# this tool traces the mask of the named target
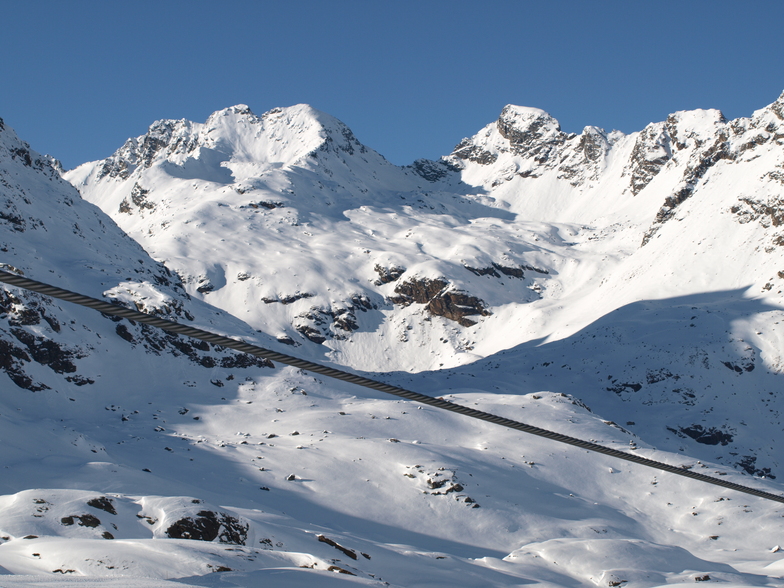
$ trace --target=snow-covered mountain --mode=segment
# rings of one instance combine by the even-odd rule
[[[470,365],[470,375],[509,357],[509,364],[494,384],[511,393],[556,387],[536,378],[533,365],[582,363],[560,379],[556,391],[571,393],[576,389],[613,421],[656,423],[656,445],[677,452],[686,439],[700,458],[727,460],[748,472],[775,475],[780,463],[773,443],[781,431],[778,404],[757,415],[781,390],[783,324],[781,310],[784,276],[782,196],[784,95],[748,119],[726,121],[719,111],[678,112],[630,137],[588,126],[580,135],[563,133],[553,117],[538,109],[506,106],[498,120],[463,141],[441,162],[419,161],[409,168],[394,167],[357,141],[343,123],[303,105],[255,116],[244,105],[214,113],[204,125],[182,121],[160,121],[105,161],[86,164],[66,174],[87,199],[99,205],[154,256],[180,275],[191,293],[310,355],[361,369],[413,372]],[[755,400],[736,407],[739,392]],[[628,356],[625,365],[608,369],[619,356]],[[202,170],[185,181],[185,168]],[[748,431],[739,423],[756,421]]]
[[[285,342],[322,344],[337,362],[369,369],[419,370],[461,364],[538,337],[565,337],[622,305],[641,300],[752,286],[753,292],[778,301],[782,284],[778,209],[781,185],[782,98],[750,118],[727,122],[718,111],[680,112],[629,137],[589,127],[580,135],[562,133],[556,120],[540,110],[510,106],[493,122],[438,163],[421,160],[407,168],[395,167],[358,141],[342,123],[305,105],[275,110],[258,117],[242,105],[214,113],[205,124],[159,120],[144,137],[130,140],[109,159],[84,165],[65,175],[88,200],[98,205],[159,260],[181,275],[190,294],[204,299]],[[421,353],[431,340],[448,339],[448,353]],[[411,342],[387,354],[390,340]],[[691,252],[690,258],[672,254],[674,244]],[[442,316],[422,329],[423,318]]]
[[[342,122],[302,104],[256,116],[244,105],[216,112],[204,123],[160,120],[104,161],[89,163],[64,174],[0,122],[0,264],[31,277],[303,356],[380,374],[387,381],[548,428],[780,493],[782,427],[784,231],[784,95],[748,119],[728,121],[717,111],[679,112],[630,136],[589,127],[578,135],[563,133],[556,120],[541,110],[513,106],[439,162],[422,160],[401,169],[359,142]],[[0,572],[55,575],[62,582],[102,575],[108,585],[169,586],[168,577],[203,586],[359,584],[405,586],[653,586],[716,580],[738,586],[781,584],[778,522],[784,510],[771,503],[634,466],[328,381],[4,286],[0,291],[0,410],[3,476],[0,483]],[[45,585],[46,577],[0,576],[0,586]]]

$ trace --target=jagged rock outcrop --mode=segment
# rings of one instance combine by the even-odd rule
[[[484,182],[494,188],[517,178],[540,178],[544,172],[555,170],[557,178],[567,181],[574,187],[579,187],[589,182],[598,180],[605,166],[605,160],[613,145],[622,135],[615,131],[609,134],[597,127],[587,126],[580,135],[563,132],[557,120],[541,109],[507,105],[495,123],[486,127],[475,136],[463,139],[443,161],[463,170],[470,162],[483,166],[492,175]],[[494,174],[489,170],[497,166]]]
[[[393,303],[403,306],[407,306],[414,303],[424,304],[430,314],[443,317],[457,322],[465,327],[473,326],[477,322],[466,317],[473,316],[488,316],[492,313],[485,308],[484,303],[478,298],[469,294],[451,289],[449,282],[443,279],[412,278],[395,286],[395,296],[389,298]]]
[[[122,201],[118,209],[122,213],[131,214],[134,207],[140,212],[141,212],[145,209],[153,210],[155,207],[155,203],[148,201],[147,197],[150,192],[150,190],[142,188],[137,181],[133,186],[129,195],[130,201],[127,198]]]
[[[465,160],[477,163],[481,165],[488,165],[496,162],[498,155],[491,152],[478,145],[475,145],[470,138],[464,138],[453,150],[451,157],[461,160]]]
[[[362,294],[356,294],[341,304],[334,304],[327,308],[319,307],[313,307],[297,316],[293,324],[295,330],[313,343],[320,344],[329,339],[345,339],[353,332],[359,330],[357,311],[364,313],[370,310],[376,310],[377,306],[366,296]]]
[[[666,130],[665,123],[657,123],[649,125],[638,134],[628,165],[623,173],[629,176],[629,187],[634,195],[639,194],[659,172],[672,156],[670,137]]]
[[[400,278],[405,272],[406,268],[400,266],[384,267],[378,264],[376,264],[373,269],[380,276],[374,283],[378,286],[393,282]]]
[[[524,279],[525,275],[524,270],[531,271],[540,274],[545,275],[549,274],[548,270],[533,267],[529,265],[507,266],[494,262],[488,267],[477,268],[465,265],[465,269],[478,276],[483,276],[488,275],[499,279],[503,275],[520,279]]]
[[[460,161],[468,161],[487,166],[496,163],[499,153],[509,153],[527,159],[532,159],[539,164],[546,164],[555,153],[566,141],[574,136],[562,132],[557,121],[547,113],[539,109],[507,105],[493,126],[488,126],[476,136],[463,139],[444,161],[458,167],[462,167]]]
[[[500,135],[508,141],[512,153],[528,158],[532,158],[539,163],[545,163],[567,139],[571,139],[575,135],[563,133],[557,120],[542,110],[508,105],[503,110],[496,124]]]
[[[434,161],[426,159],[418,159],[411,166],[414,172],[429,182],[435,182],[443,179],[449,175],[458,172],[458,168],[443,160],[438,161]]]
[[[184,119],[179,121],[167,120],[157,121],[151,125],[147,133],[141,137],[128,139],[124,145],[113,155],[103,161],[98,172],[98,179],[106,177],[127,180],[137,167],[150,168],[154,159],[163,152],[166,156],[188,155],[194,151],[197,144],[191,133],[192,123]]]
[[[249,527],[247,523],[236,517],[223,512],[215,512],[207,510],[202,510],[192,517],[183,517],[169,526],[166,531],[167,537],[177,539],[185,539],[205,541],[213,541],[217,539],[219,543],[239,545],[245,545],[247,540]]]
[[[662,224],[673,217],[675,209],[692,195],[698,183],[713,165],[714,166],[719,160],[732,159],[734,155],[730,150],[726,134],[720,133],[713,144],[703,151],[693,154],[683,174],[681,182],[672,195],[665,198],[664,204],[658,212],[652,226],[645,234],[642,241],[642,245],[647,244]]]

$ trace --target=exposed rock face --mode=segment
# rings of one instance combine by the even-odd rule
[[[245,545],[249,529],[249,525],[241,520],[226,513],[203,510],[198,512],[196,517],[184,517],[168,527],[166,533],[168,537],[178,539],[186,539],[206,541],[213,541],[217,538],[220,543],[240,545]]]
[[[784,121],[784,91],[776,101],[769,106],[769,109],[779,120]]]
[[[5,290],[0,290],[0,313],[7,321],[9,331],[0,331],[10,336],[4,340],[0,340],[0,370],[4,371],[17,386],[34,392],[49,389],[45,384],[35,382],[25,371],[25,365],[34,362],[47,366],[57,374],[72,374],[78,370],[73,360],[85,357],[85,353],[80,349],[60,343],[51,338],[44,337],[28,331],[25,327],[34,327],[43,323],[49,327],[54,335],[61,332],[60,322],[48,313],[41,296],[35,295],[22,299]],[[77,385],[92,383],[90,379],[77,376],[71,376]],[[12,338],[22,345],[17,345]]]
[[[145,324],[139,324],[129,320],[113,317],[109,319],[120,323],[116,327],[117,335],[132,345],[141,345],[150,353],[156,355],[168,353],[176,357],[185,356],[192,362],[208,369],[219,367],[227,369],[241,369],[253,367],[274,367],[273,363],[266,359],[235,352],[203,341],[165,332]]]
[[[274,298],[267,297],[263,297],[262,300],[265,304],[280,303],[284,305],[291,304],[299,300],[313,297],[313,294],[309,293],[304,293],[296,292],[298,293],[287,295],[283,295],[279,294]]]
[[[734,465],[746,471],[749,475],[762,477],[766,477],[774,480],[777,477],[771,473],[771,467],[758,468],[756,465],[757,461],[757,456],[743,456],[741,460]]]
[[[276,201],[259,201],[257,202],[252,202],[246,205],[248,208],[257,209],[262,209],[271,210],[284,207],[285,205],[284,203]],[[236,189],[240,193],[245,193],[240,189]]]
[[[11,330],[12,333],[26,348],[33,360],[40,364],[49,366],[54,372],[59,374],[75,372],[77,369],[72,360],[76,358],[80,358],[86,356],[77,349],[69,348],[52,340],[37,336],[21,328]]]
[[[192,153],[198,145],[193,139],[190,131],[192,123],[184,120],[176,121],[170,120],[158,121],[149,127],[148,133],[141,137],[129,139],[115,154],[105,160],[97,177],[102,178],[107,176],[111,178],[127,179],[137,167],[149,168],[158,153],[164,152],[170,155]]]
[[[716,445],[720,444],[724,446],[733,441],[733,435],[721,429],[714,427],[706,428],[699,424],[696,424],[689,427],[680,427],[678,430],[683,434],[695,440],[696,442],[709,445]]]
[[[779,226],[784,225],[784,199],[776,197],[771,197],[765,202],[747,197],[740,197],[739,204],[732,207],[730,211],[738,216],[738,222],[742,224],[754,221],[757,221],[764,226]]]
[[[307,324],[296,324],[295,322],[294,326],[297,331],[310,341],[314,343],[319,344],[324,343],[327,339],[320,330]],[[304,318],[310,318],[309,316]]]
[[[396,281],[407,269],[399,266],[394,266],[387,268],[376,264],[374,267],[374,271],[380,276],[374,283],[378,286]]]
[[[646,187],[672,156],[672,151],[670,143],[670,138],[663,123],[649,124],[638,136],[633,149],[629,164],[625,171],[630,176],[630,189],[635,196]]]
[[[149,194],[149,190],[142,188],[138,182],[135,182],[129,195],[130,201],[126,197],[121,203],[118,210],[122,213],[131,214],[134,207],[140,211],[145,209],[152,210],[155,208],[155,204],[147,200],[147,195]]]
[[[538,270],[529,266],[522,266],[512,267],[506,266],[493,262],[490,267],[480,268],[475,268],[467,265],[463,267],[478,276],[488,275],[496,278],[500,278],[502,274],[507,276],[521,279],[524,278],[524,269],[529,269],[541,273],[549,273],[543,270]]]
[[[430,182],[435,182],[444,178],[451,173],[459,171],[457,167],[443,160],[439,161],[434,161],[426,159],[418,159],[413,163],[411,167],[413,171],[426,180]]]
[[[536,109],[519,107],[508,105],[503,110],[496,124],[500,134],[509,141],[512,152],[520,156],[533,157],[538,162],[542,163],[547,161],[554,149],[561,145],[571,136],[562,132],[557,121],[546,112]]]
[[[466,293],[455,291],[449,289],[450,284],[444,279],[431,280],[426,278],[422,279],[413,278],[396,286],[395,291],[397,296],[390,298],[392,302],[406,307],[412,303],[425,304],[427,309],[431,314],[453,320],[466,327],[473,326],[476,322],[465,317],[479,315],[488,317],[491,313],[485,307],[483,302],[479,299]]]
[[[453,150],[452,156],[459,159],[471,161],[483,165],[488,165],[494,163],[497,159],[497,155],[473,143],[471,139],[465,138]]]
[[[318,344],[325,342],[328,338],[339,339],[345,339],[348,334],[359,329],[356,312],[364,312],[378,308],[365,295],[356,294],[342,304],[336,304],[329,307],[312,307],[307,311],[297,316],[293,324],[294,328],[307,339]]]
[[[24,370],[24,363],[29,363],[32,359],[23,349],[4,340],[0,340],[0,367],[18,387],[35,392],[49,388],[45,384],[39,383],[35,383],[32,378],[27,375]]]
[[[356,152],[362,154],[367,153],[367,148],[358,140],[350,129],[340,121],[331,132],[327,132],[324,136],[324,140],[318,150],[311,153],[313,157],[317,156],[318,152],[331,152],[339,154],[344,153],[348,155],[352,155]]]
[[[108,498],[104,496],[100,496],[87,501],[87,505],[93,508],[101,510],[113,515],[118,515],[112,499]]]
[[[72,525],[76,522],[78,525],[92,528],[98,527],[101,523],[99,519],[93,515],[89,514],[83,514],[81,515],[73,515],[61,518],[61,522],[64,526],[68,526]]]
[[[642,241],[642,245],[647,244],[663,223],[673,217],[675,209],[689,198],[702,178],[717,162],[726,159],[731,160],[736,156],[731,152],[726,132],[720,132],[711,145],[706,149],[699,150],[692,155],[683,175],[680,185],[674,193],[666,198],[664,204],[658,212],[652,226],[645,234]],[[685,147],[680,143],[680,149]]]
[[[318,541],[325,543],[335,548],[343,553],[347,556],[354,560],[358,559],[355,551],[351,549],[347,548],[343,546],[331,539],[321,534],[317,535]]]
[[[579,186],[586,180],[597,180],[604,167],[604,161],[611,147],[611,143],[604,131],[596,127],[585,127],[585,128],[571,154],[565,156],[561,155],[562,161],[559,165],[559,179],[566,179],[575,187]]]
[[[391,299],[394,303],[407,306],[413,303],[426,304],[442,292],[448,286],[448,282],[442,279],[433,280],[413,278],[396,286],[395,291],[399,296]]]

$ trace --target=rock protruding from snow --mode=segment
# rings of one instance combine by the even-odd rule
[[[533,157],[538,163],[545,163],[553,153],[555,149],[564,143],[566,139],[571,137],[562,132],[558,121],[544,111],[534,108],[506,105],[496,123],[498,131],[502,137],[508,141],[511,152],[522,157]]]

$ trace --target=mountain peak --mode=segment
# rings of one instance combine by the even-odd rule
[[[511,104],[507,104],[502,110],[499,120],[505,120],[509,121],[516,120],[520,123],[525,124],[538,120],[547,121],[553,123],[560,129],[558,121],[547,112],[539,108],[523,106]]]
[[[240,104],[214,112],[205,122],[203,133],[214,141],[232,144],[233,153],[249,152],[258,157],[260,148],[264,151],[277,151],[273,144],[283,147],[288,162],[292,162],[315,151],[335,151],[352,153],[356,150],[364,152],[366,148],[359,142],[348,127],[341,121],[307,104],[298,104],[287,107],[276,107],[259,116],[255,115],[247,105]]]
[[[754,112],[751,118],[753,125],[759,128],[764,128],[769,127],[770,130],[777,129],[783,120],[784,122],[784,91],[773,103],[772,103]]]
[[[208,128],[220,123],[220,121],[231,121],[232,124],[243,119],[254,123],[260,121],[260,118],[255,115],[247,105],[243,104],[239,104],[233,106],[215,111],[208,117],[204,124]]]
[[[525,158],[535,158],[543,161],[548,158],[552,148],[561,145],[567,140],[574,137],[561,131],[560,125],[557,120],[545,111],[537,108],[520,106],[510,104],[505,106],[496,122],[488,125],[473,137],[463,139],[447,158],[449,162],[460,167],[460,160],[466,160],[484,165],[493,164],[501,153],[508,153]]]
[[[253,115],[253,113],[248,105],[244,104],[238,104],[233,106],[232,106],[213,113],[213,115],[220,113],[230,113],[244,115]]]
[[[144,135],[130,139],[114,154],[100,163],[97,180],[107,176],[126,180],[137,170],[149,169],[156,161],[181,167],[194,159],[212,166],[226,167],[220,162],[250,163],[263,167],[270,165],[277,167],[291,165],[317,153],[335,153],[342,157],[346,154],[365,153],[369,150],[358,141],[352,132],[343,122],[306,104],[272,109],[257,117],[245,103],[214,111],[203,124],[181,120],[164,119],[154,122]],[[185,172],[169,167],[167,171],[180,175]]]
[[[506,105],[503,110],[496,124],[501,135],[513,145],[524,145],[534,141],[545,141],[556,137],[562,133],[558,121],[548,113],[538,108]]]

